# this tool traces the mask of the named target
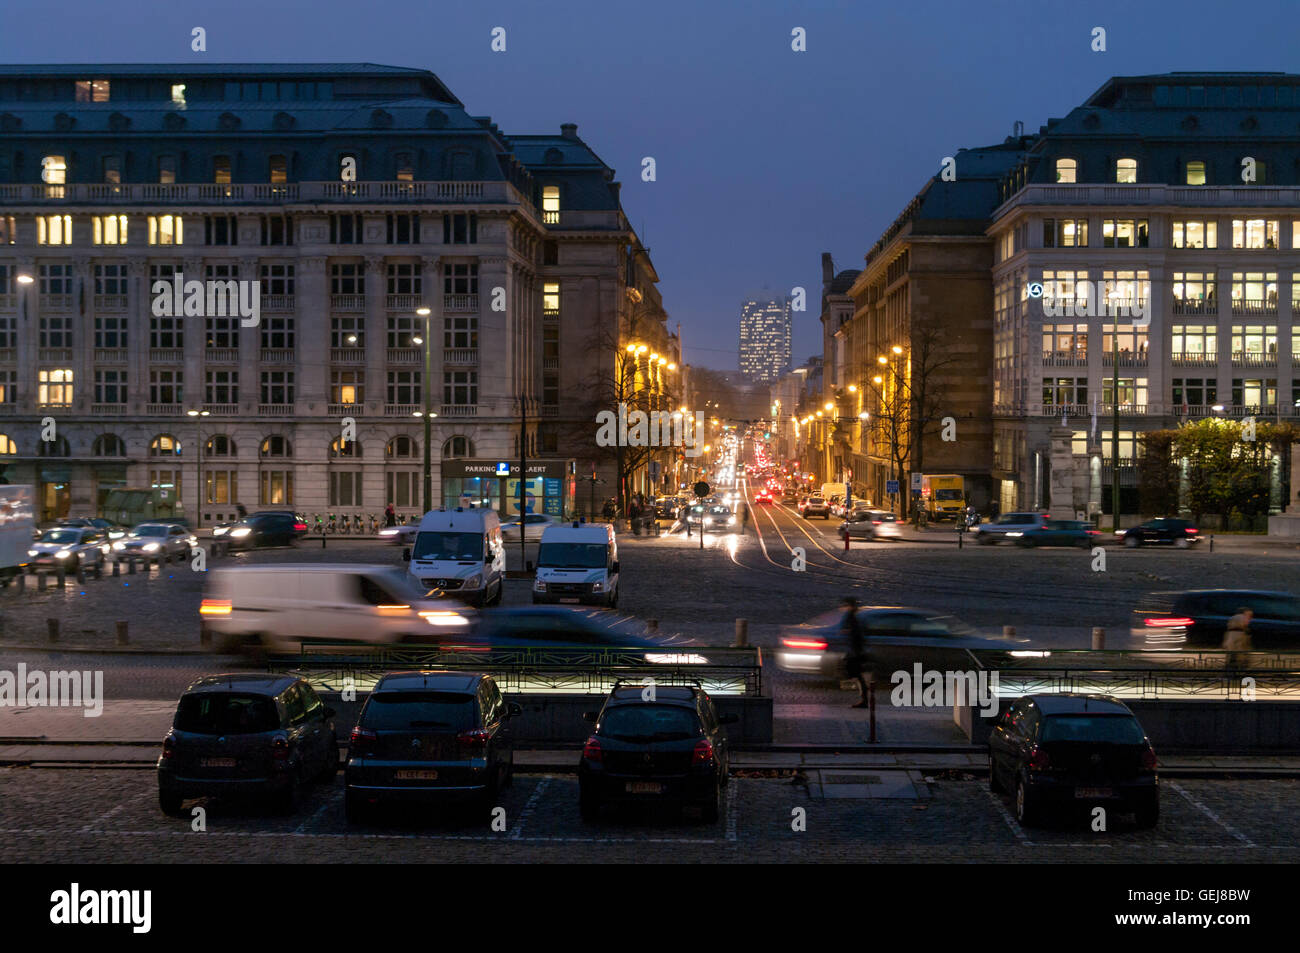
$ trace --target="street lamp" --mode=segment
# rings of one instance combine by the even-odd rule
[[[201,466],[202,450],[201,425],[201,418],[209,416],[210,412],[206,410],[190,409],[186,411],[188,417],[194,418],[196,426],[196,478],[197,492],[195,520],[194,525],[196,529],[201,525],[203,492]]]
[[[431,409],[432,374],[431,350],[430,307],[421,307],[416,310],[416,314],[424,318],[424,338],[412,337],[415,342],[424,346],[424,372],[422,385],[424,430],[423,465],[423,508],[425,513],[431,511],[432,507],[431,449],[433,413]]]

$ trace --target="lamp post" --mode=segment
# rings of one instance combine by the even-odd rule
[[[431,389],[432,385],[431,338],[430,320],[431,309],[426,306],[416,309],[416,314],[424,318],[424,338],[412,338],[418,343],[422,343],[424,347],[424,371],[422,385],[424,429],[423,464],[423,509],[426,514],[432,509],[431,447],[432,431]]]
[[[196,452],[195,456],[196,466],[196,509],[194,525],[196,530],[201,524],[202,516],[202,502],[204,493],[202,483],[201,461],[202,455],[201,418],[209,416],[210,411],[199,409],[190,409],[186,411],[188,416],[194,419],[196,427]]]

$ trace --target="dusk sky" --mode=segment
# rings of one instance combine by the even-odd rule
[[[651,248],[671,322],[681,322],[688,362],[721,369],[737,367],[737,320],[743,296],[766,286],[778,294],[800,285],[808,290],[808,312],[795,315],[794,363],[821,350],[817,317],[821,251],[833,253],[837,269],[853,268],[947,154],[1000,141],[1023,119],[1027,133],[1076,106],[1110,76],[1193,70],[1294,70],[1294,0],[1261,0],[1246,7],[1207,2],[1012,2],[895,4],[862,3],[572,2],[449,3],[318,0],[307,2],[144,0],[121,6],[96,0],[67,0],[59,6],[10,4],[0,36],[0,61],[11,64],[43,62],[370,62],[431,69],[464,101],[471,115],[489,115],[508,133],[558,132],[561,122],[577,122],[579,134],[617,173],[627,215]],[[206,28],[208,52],[190,52],[190,29]],[[491,52],[491,29],[507,29],[507,52]],[[807,30],[807,53],[791,51],[791,29]],[[640,181],[644,156],[656,158],[657,182]],[[1107,29],[1107,52],[1089,49],[1096,25]]]

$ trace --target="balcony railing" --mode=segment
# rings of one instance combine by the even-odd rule
[[[348,312],[364,312],[366,307],[366,296],[362,294],[330,294],[330,306],[332,310]]]
[[[555,405],[542,405],[540,408],[540,416],[545,417],[559,417],[559,407]]]
[[[293,416],[295,411],[295,405],[292,403],[263,403],[258,405],[258,412],[260,416],[282,417]]]
[[[126,363],[128,356],[127,348],[96,348],[94,351],[94,361],[97,363]]]
[[[184,359],[184,352],[183,348],[150,348],[149,353],[149,361],[152,363],[183,363]]]
[[[1120,415],[1142,416],[1147,414],[1149,409],[1147,404],[1120,403],[1119,410]],[[1098,412],[1099,416],[1113,416],[1114,412],[1114,405],[1110,403],[1103,403],[1099,405]],[[1159,407],[1152,407],[1151,410],[1158,411]]]
[[[560,222],[560,212],[547,210],[542,212],[543,224],[550,225],[558,225]]]
[[[422,413],[422,405],[416,404],[386,404],[384,407],[384,416],[389,417],[409,417],[414,415],[417,411]]]
[[[1119,353],[1119,367],[1144,367],[1148,365],[1148,359],[1146,351],[1140,351],[1136,353]],[[1103,366],[1111,367],[1115,366],[1114,354],[1110,352],[1103,352]]]
[[[1293,209],[1300,202],[1300,188],[1256,186],[1222,187],[1119,184],[1043,184],[1027,185],[1009,198],[992,216],[996,220],[1005,210],[1022,205],[1183,205],[1198,207],[1239,207],[1282,206]]]
[[[46,347],[38,348],[38,359],[42,362],[57,362],[64,363],[72,361],[72,348]]]
[[[542,313],[544,321],[551,322],[559,321],[560,316],[560,309],[556,308],[544,308]]]
[[[306,182],[291,184],[88,184],[46,185],[40,184],[0,185],[0,206],[52,202],[107,204],[277,204],[288,202],[396,202],[461,204],[489,202],[532,205],[516,188],[504,181],[442,181],[390,182]]]
[[[1257,299],[1236,298],[1232,299],[1232,315],[1277,315],[1277,301],[1273,299]]]
[[[1277,353],[1234,351],[1231,358],[1233,365],[1243,367],[1272,367],[1277,365]]]
[[[260,361],[263,363],[294,363],[296,354],[295,350],[290,348],[260,348]]]
[[[240,405],[237,403],[205,403],[202,408],[213,416],[237,416],[240,411]]]
[[[330,362],[335,363],[362,364],[366,362],[366,352],[364,348],[354,347],[348,348],[330,348]]]
[[[295,310],[295,295],[289,294],[263,294],[261,298],[261,311],[272,313],[291,312]]]
[[[364,411],[364,404],[360,402],[352,403],[331,403],[327,405],[327,412],[329,416],[336,416],[340,417],[351,416],[361,416]]]
[[[412,347],[408,348],[386,348],[386,361],[391,364],[420,364],[423,359],[423,349],[419,347]]]
[[[557,357],[543,357],[543,370],[559,370],[560,359]]]
[[[390,311],[414,311],[422,306],[423,296],[418,294],[387,294],[386,299],[386,309]]]
[[[1077,417],[1089,415],[1092,411],[1088,404],[1042,404],[1041,409],[1042,416],[1068,416]]]
[[[446,348],[443,353],[443,363],[447,365],[478,365],[478,348]]]
[[[239,363],[239,349],[236,347],[232,348],[205,348],[205,362],[210,363]]]
[[[178,403],[148,403],[146,407],[147,414],[157,416],[181,416],[184,412],[183,405]]]
[[[97,294],[93,296],[95,311],[110,312],[125,311],[128,307],[128,296],[124,294]]]
[[[1211,366],[1216,365],[1218,360],[1217,351],[1207,352],[1174,352],[1171,356],[1171,362],[1177,366]]]
[[[1054,351],[1048,350],[1042,352],[1042,366],[1085,366],[1087,362],[1087,351],[1058,350]]]
[[[127,413],[127,405],[124,403],[93,403],[91,406],[91,413],[95,416],[106,416],[121,415]]]
[[[1174,315],[1208,315],[1217,314],[1218,308],[1217,298],[1212,297],[1203,299],[1173,299],[1171,310]]]
[[[443,403],[439,412],[441,416],[448,417],[466,417],[477,416],[477,410],[478,408],[476,404],[451,404]]]
[[[566,210],[558,212],[543,212],[543,221],[545,225],[566,229],[597,230],[618,230],[621,226],[620,213],[615,210]]]
[[[479,295],[475,294],[450,294],[444,295],[444,313],[458,313],[477,312],[479,308]]]
[[[73,309],[73,295],[69,294],[40,294],[38,303],[41,311],[68,311]]]

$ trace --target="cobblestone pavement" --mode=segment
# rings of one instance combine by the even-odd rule
[[[990,793],[982,780],[906,778],[902,789],[876,771],[878,798],[833,796],[813,778],[806,787],[783,779],[732,778],[720,822],[706,825],[690,814],[664,810],[608,813],[595,824],[579,819],[576,778],[523,774],[503,794],[504,830],[492,831],[488,818],[431,811],[394,817],[383,824],[349,828],[343,816],[341,779],[313,789],[293,816],[269,816],[256,807],[194,801],[206,811],[206,831],[192,831],[192,819],[167,818],[157,809],[155,776],[149,771],[2,769],[0,781],[0,862],[162,862],[553,862],[597,860],[605,862],[1027,862],[1059,863],[1210,862],[1294,862],[1300,859],[1300,837],[1292,820],[1300,806],[1300,783],[1292,781],[1180,781],[1164,784],[1161,820],[1154,830],[1137,829],[1130,818],[1112,816],[1105,832],[1094,832],[1085,818],[1023,831],[1011,817],[1009,799]],[[806,829],[794,830],[801,809]]]

